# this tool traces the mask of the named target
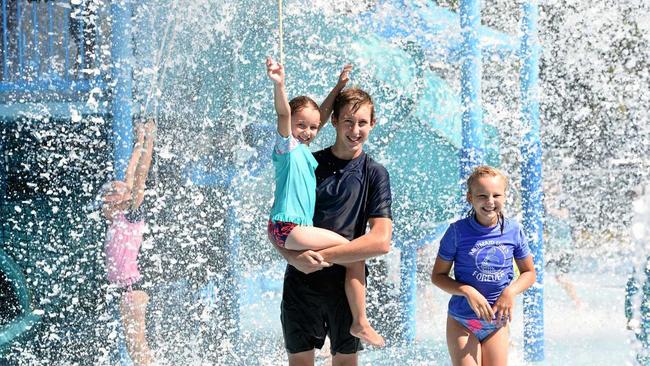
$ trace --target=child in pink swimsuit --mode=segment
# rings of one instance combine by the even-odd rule
[[[121,287],[131,287],[139,281],[141,277],[138,267],[137,259],[143,239],[143,233],[145,225],[143,220],[132,222],[128,221],[124,213],[120,212],[114,218],[108,230],[107,234],[105,250],[106,258],[106,267],[110,283],[115,284]]]
[[[130,356],[133,362],[138,365],[148,365],[152,363],[152,357],[145,334],[145,318],[149,295],[138,286],[141,279],[137,259],[142,242],[145,225],[140,213],[140,207],[144,199],[145,184],[153,155],[153,145],[156,127],[154,120],[150,120],[145,123],[136,125],[136,140],[125,176],[125,181],[115,181],[111,183],[109,188],[104,191],[102,209],[104,216],[110,223],[107,233],[105,245],[105,252],[107,276],[110,283],[119,289],[123,294],[120,299],[120,311],[124,329],[127,347]]]

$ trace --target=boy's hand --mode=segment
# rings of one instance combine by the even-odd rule
[[[343,88],[348,82],[350,80],[349,75],[353,68],[352,64],[346,64],[341,72],[337,83],[337,87]]]
[[[267,57],[266,64],[268,77],[276,84],[283,84],[285,78],[284,69],[282,65],[274,61],[271,57]]]
[[[319,270],[323,268],[330,267],[332,264],[324,261],[322,256],[318,252],[310,250],[307,250],[295,257],[294,261],[290,264],[300,271],[306,274],[312,273]]]

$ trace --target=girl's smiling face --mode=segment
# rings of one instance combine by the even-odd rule
[[[479,223],[484,226],[489,227],[495,226],[498,222],[499,215],[503,208],[506,196],[506,181],[500,176],[483,176],[474,181],[470,188],[468,186],[467,199],[472,206],[476,214],[476,218]]]
[[[318,110],[308,107],[306,107],[295,112],[291,117],[291,132],[294,138],[295,138],[300,142],[307,145],[314,140],[318,132],[320,124],[320,113]]]

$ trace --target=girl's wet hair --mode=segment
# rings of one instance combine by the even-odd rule
[[[307,96],[299,96],[294,98],[289,101],[290,110],[292,115],[301,110],[308,108],[312,108],[319,112],[321,111],[317,103],[311,98]]]
[[[491,177],[501,177],[505,184],[505,188],[508,189],[509,180],[507,176],[503,172],[496,168],[485,165],[475,167],[470,175],[467,180],[467,188],[469,192],[471,192],[471,188],[474,183],[480,178],[488,176]]]
[[[508,187],[509,181],[507,176],[500,170],[496,168],[486,165],[482,165],[474,168],[474,169],[466,181],[468,193],[472,194],[471,193],[473,184],[477,182],[479,178],[486,177],[499,177],[503,179],[505,185],[506,191]],[[503,235],[505,220],[503,213],[499,211],[498,216],[498,223],[500,227],[501,232]],[[475,215],[475,211],[473,207],[471,207],[467,214],[468,217]]]

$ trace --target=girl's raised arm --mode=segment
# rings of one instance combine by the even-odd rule
[[[291,132],[291,112],[285,88],[285,79],[284,66],[274,61],[272,58],[268,57],[266,61],[267,73],[268,77],[274,82],[274,101],[277,117],[277,129],[279,134],[283,137],[288,137]]]
[[[142,148],[144,141],[144,124],[136,121],[135,130],[135,136],[136,140],[132,149],[132,153],[128,163],[127,169],[126,169],[124,181],[125,181],[128,188],[132,190],[133,186],[135,177],[135,171],[142,154]]]
[[[342,70],[339,76],[337,83],[320,106],[321,119],[319,129],[325,125],[329,119],[332,112],[333,105],[335,100],[337,96],[343,89],[349,81],[349,75],[352,69],[352,64],[346,64]]]
[[[144,197],[145,186],[152,160],[154,144],[156,133],[156,122],[152,119],[144,123],[144,141],[142,147],[142,154],[135,170],[134,182],[132,190],[133,197],[132,205],[132,209],[136,209],[143,203]]]

